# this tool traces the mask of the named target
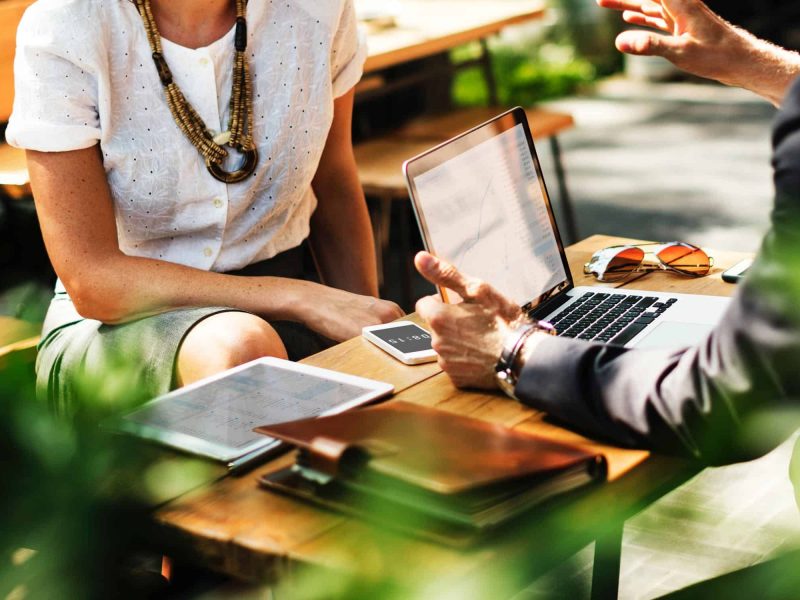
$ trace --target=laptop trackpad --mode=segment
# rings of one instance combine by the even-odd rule
[[[692,345],[700,341],[713,329],[713,325],[705,324],[678,322],[662,322],[654,327],[642,338],[633,345],[638,349],[653,348],[679,348]]]

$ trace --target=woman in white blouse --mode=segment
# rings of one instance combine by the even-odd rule
[[[15,108],[6,133],[8,143],[26,149],[32,186],[45,242],[60,282],[45,323],[37,370],[39,384],[58,405],[68,401],[75,369],[101,370],[117,354],[138,368],[147,394],[157,394],[260,356],[300,356],[310,345],[294,341],[308,335],[339,341],[358,335],[362,326],[391,320],[403,314],[395,304],[377,299],[375,260],[368,215],[356,171],[350,136],[354,86],[361,74],[366,49],[356,30],[352,0],[292,0],[287,2],[204,0],[40,0],[26,12],[19,29],[15,73]],[[218,164],[208,163],[169,105],[166,90],[175,83],[211,138],[231,156]],[[226,145],[237,125],[230,117],[232,94],[240,93],[249,78],[251,111],[242,131],[251,137],[236,148]],[[302,279],[298,248],[307,238],[324,285]],[[240,182],[226,183],[216,178],[236,169],[240,153],[256,160],[251,173],[245,165]],[[234,53],[239,50],[250,73],[236,80]],[[148,38],[147,14],[152,20]]]

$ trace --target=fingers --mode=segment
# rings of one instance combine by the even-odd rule
[[[623,19],[627,22],[636,25],[655,28],[667,32],[672,33],[674,28],[674,23],[671,15],[666,6],[659,2],[636,0],[597,0],[598,5],[602,7],[618,10],[623,12]]]
[[[654,16],[662,16],[662,7],[660,3],[648,0],[595,0],[600,7],[613,10],[624,11],[631,11],[640,12],[647,15]]]
[[[627,23],[635,25],[650,27],[664,31],[668,33],[672,33],[672,26],[665,19],[658,17],[651,17],[635,11],[625,11],[623,14],[623,18]]]
[[[665,15],[668,14],[676,16],[681,15],[688,17],[692,15],[697,15],[699,11],[711,13],[704,1],[700,0],[659,0],[663,6]]]
[[[453,290],[465,301],[478,304],[496,311],[503,319],[510,320],[517,318],[521,312],[519,306],[487,283],[475,278],[466,277],[462,274],[452,265],[425,252],[419,252],[415,258],[415,264],[419,272],[431,283]]]
[[[416,305],[417,312],[427,322],[432,335],[432,348],[437,352],[439,365],[448,375],[457,387],[471,387],[492,388],[496,386],[494,378],[494,367],[501,350],[505,330],[496,329],[494,318],[486,309],[475,303],[445,304],[437,297],[429,296],[419,300]]]
[[[426,322],[430,324],[436,314],[443,303],[438,296],[428,296],[422,298],[417,302],[415,307],[416,311]]]
[[[674,57],[681,47],[681,41],[671,36],[666,36],[645,31],[627,31],[620,34],[616,40],[616,47],[622,52],[634,55],[644,55],[661,56],[670,60]]]
[[[423,277],[435,285],[447,288],[454,291],[462,297],[466,299],[466,288],[468,284],[468,280],[452,265],[424,251],[416,255],[414,260],[416,268]]]
[[[380,316],[383,320],[383,322],[387,322],[395,320],[404,316],[405,314],[404,310],[394,302],[386,300],[381,300],[378,311]]]

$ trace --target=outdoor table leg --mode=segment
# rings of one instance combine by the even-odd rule
[[[379,287],[383,287],[385,280],[385,275],[384,268],[386,261],[386,257],[389,245],[390,222],[391,214],[392,202],[391,198],[383,196],[377,196],[370,199],[375,201],[368,204],[374,239],[378,280]]]
[[[480,39],[481,51],[480,61],[484,77],[488,88],[489,102],[490,106],[499,106],[499,97],[497,91],[497,84],[493,69],[491,57],[486,38]]]
[[[574,243],[578,240],[577,233],[577,228],[575,216],[571,198],[567,188],[565,172],[563,165],[560,146],[556,135],[552,135],[549,139],[554,162],[554,167],[556,174],[559,191],[564,217],[564,221],[568,238],[566,243]]]
[[[411,239],[412,231],[409,222],[414,218],[411,206],[411,200],[409,199],[401,204],[402,217],[399,224],[400,246],[400,253],[403,267],[402,282],[402,309],[414,312],[412,282],[415,270],[411,254],[412,250]]]
[[[594,564],[593,569],[591,595],[592,600],[616,600],[618,596],[621,552],[624,522],[607,531],[595,540]]]

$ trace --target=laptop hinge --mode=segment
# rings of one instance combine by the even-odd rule
[[[561,293],[534,308],[528,309],[527,314],[533,318],[540,319],[550,314],[556,310],[572,298],[566,293]]]

